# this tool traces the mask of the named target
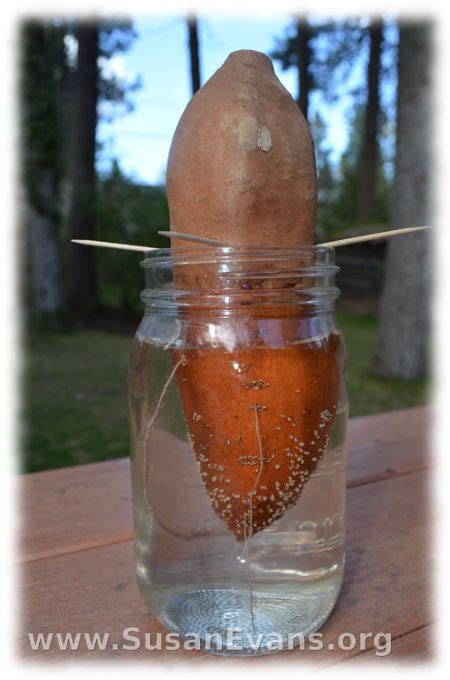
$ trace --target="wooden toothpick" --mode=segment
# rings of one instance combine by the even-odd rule
[[[192,235],[186,233],[175,231],[158,231],[158,234],[165,236],[169,238],[178,238],[182,240],[190,241],[199,243],[219,247],[223,247],[227,245],[222,242],[217,240],[210,239],[203,237],[192,236]]]
[[[408,227],[369,234],[346,238],[318,244],[327,247],[337,247],[374,240],[382,239],[423,230],[431,228],[428,226],[421,226],[417,227]]]
[[[337,247],[374,240],[383,239],[415,232],[431,228],[428,226],[421,226],[417,227],[408,227],[371,234],[363,235],[317,244],[326,247]],[[159,249],[154,247],[90,240],[72,239],[72,242],[77,244],[123,250],[145,252]],[[219,247],[226,247],[227,244],[210,239],[194,236],[180,232],[158,231],[159,234],[170,237],[172,236],[184,240]]]
[[[414,232],[431,228],[427,226],[421,226],[417,227],[409,227],[368,234],[317,244],[326,247],[338,247],[368,241],[382,239]],[[222,242],[202,237],[196,237],[182,232],[170,231],[158,231],[159,235],[178,238],[182,240],[193,241],[219,247],[224,247],[228,244]]]
[[[76,239],[72,239],[71,242],[74,243],[84,245],[99,247],[124,250],[145,252],[153,250],[157,250],[157,248],[144,246],[117,243],[91,240]]]

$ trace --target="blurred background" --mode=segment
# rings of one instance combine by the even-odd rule
[[[144,283],[139,254],[70,245],[72,237],[167,247],[168,241],[156,233],[169,226],[164,173],[172,135],[189,98],[221,65],[232,50],[255,49],[271,55],[277,75],[297,101],[309,123],[315,144],[319,186],[317,242],[394,227],[428,225],[431,221],[432,26],[383,16],[332,20],[314,16],[281,16],[261,21],[192,15],[89,21],[58,19],[26,20],[21,24],[19,45],[21,174],[19,190],[24,340],[22,470],[27,472],[72,465],[128,455],[127,368],[130,343],[144,309],[138,295]],[[430,235],[422,233],[395,239],[339,248],[336,253],[341,272],[336,281],[342,292],[337,311],[349,352],[350,416],[356,416],[424,404],[427,399],[427,356],[429,349]]]

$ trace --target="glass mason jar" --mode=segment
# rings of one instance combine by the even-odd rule
[[[260,654],[287,648],[319,629],[334,607],[342,582],[344,559],[347,400],[345,347],[333,308],[339,292],[334,285],[334,249],[317,246],[301,248],[180,248],[149,252],[143,263],[147,283],[142,295],[146,312],[134,338],[129,371],[133,498],[138,584],[150,612],[183,640],[195,635],[203,649],[224,654]]]

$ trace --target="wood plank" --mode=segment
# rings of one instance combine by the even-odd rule
[[[429,486],[426,472],[417,472],[351,488],[348,495],[347,530],[347,561],[343,588],[336,608],[323,628],[325,649],[320,652],[284,652],[283,660],[299,661],[299,655],[313,663],[331,663],[354,656],[357,651],[328,651],[328,643],[336,644],[340,633],[389,632],[396,638],[430,623],[429,600],[428,519],[427,515]],[[77,652],[31,652],[25,632],[110,632],[112,640],[120,641],[121,631],[128,626],[140,628],[140,638],[147,632],[163,631],[162,626],[147,614],[135,583],[133,543],[128,541],[93,549],[27,563],[22,566],[23,635],[20,640],[21,654],[29,657],[53,660],[81,657],[112,657],[125,660],[146,659],[186,659],[193,662],[210,659],[209,655],[196,652],[150,652],[144,649],[134,652],[106,650],[88,653],[84,647]],[[267,664],[280,661],[280,654],[262,659],[250,659],[246,661]]]
[[[24,519],[21,534],[20,560],[28,561],[113,543],[132,538],[132,515],[129,458],[115,460],[21,476],[22,496],[22,515]],[[379,478],[395,476],[407,472],[422,469],[428,465],[430,456],[427,452],[427,424],[430,417],[430,408],[421,407],[389,413],[350,419],[349,427],[348,484],[353,486]]]
[[[432,625],[427,625],[392,640],[392,649],[390,654],[384,658],[388,660],[406,660],[415,662],[428,662],[434,657],[433,638],[434,629]],[[343,660],[346,664],[350,663],[352,666],[356,664],[366,664],[377,659],[376,650],[372,648],[354,656],[353,658]]]
[[[373,478],[380,478],[426,468],[432,463],[429,442],[433,414],[431,407],[415,407],[409,409],[350,419],[348,443],[349,450],[347,474],[349,486],[365,483]]]
[[[407,659],[413,661],[419,660],[425,662],[429,661],[434,656],[433,633],[434,629],[433,626],[429,625],[412,632],[393,641],[391,658],[398,659]],[[373,655],[373,652],[367,652],[362,656]]]
[[[20,552],[22,560],[31,560],[85,549],[132,538],[132,508],[129,458],[122,459],[24,475],[21,479],[21,498],[23,523],[22,527]]]

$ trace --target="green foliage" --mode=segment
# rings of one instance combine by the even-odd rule
[[[357,224],[357,208],[355,198],[359,189],[358,182],[359,161],[363,130],[364,105],[355,108],[350,127],[351,131],[347,147],[340,160],[339,164],[335,167],[330,160],[330,150],[325,141],[325,126],[319,115],[315,114],[310,125],[315,144],[319,194],[317,223],[319,231],[326,235],[334,236],[355,226],[362,226]],[[382,127],[378,143],[379,149],[379,161],[377,173],[377,198],[375,223],[382,224],[388,224],[392,185],[392,180],[387,172],[389,159],[388,151],[383,143],[383,136],[387,129]]]
[[[357,225],[356,202],[355,198],[358,190],[358,178],[360,151],[363,131],[364,107],[360,106],[355,109],[351,124],[351,133],[347,148],[341,158],[339,166],[333,174],[335,190],[333,199],[319,216],[319,225],[326,233],[335,234]],[[389,219],[389,210],[392,181],[388,177],[384,168],[384,152],[379,139],[378,144],[378,154],[379,160],[377,172],[377,195],[375,223],[380,224],[386,224]]]
[[[132,81],[119,77],[115,74],[110,72],[105,73],[105,69],[101,68],[99,74],[99,100],[102,105],[101,114],[103,118],[109,121],[121,113],[133,110],[133,102],[130,95],[141,88],[142,82],[139,76]],[[107,64],[108,60],[115,55],[129,50],[137,36],[136,32],[131,21],[126,19],[110,21],[102,20],[99,25],[99,51],[100,63]]]
[[[44,173],[48,171],[54,182],[59,183],[69,172],[67,160],[68,145],[73,127],[72,116],[74,108],[74,71],[76,67],[76,56],[69,53],[67,38],[75,36],[73,22],[52,20],[25,20],[21,28],[20,89],[23,179],[33,204],[44,212],[51,210],[59,212],[60,205],[42,204],[40,184]],[[110,105],[102,112],[109,120],[123,108],[128,111],[133,107],[129,95],[142,86],[139,79],[129,82],[105,70],[99,69],[99,101]],[[117,53],[128,50],[137,35],[129,20],[115,21],[101,21],[99,28],[99,54],[104,63]]]
[[[335,173],[330,158],[331,149],[327,145],[325,140],[326,128],[324,121],[317,112],[313,117],[310,123],[310,128],[312,136],[314,140],[316,161],[316,167],[318,179],[318,203],[317,224],[320,231],[328,232],[328,225],[333,222],[333,206],[336,199],[337,191]]]
[[[107,58],[111,58],[115,54],[128,51],[138,35],[130,19],[123,18],[119,20],[109,20],[103,19],[100,23],[99,54]]]
[[[160,187],[142,185],[134,183],[123,175],[116,161],[109,174],[99,179],[96,221],[96,233],[99,240],[161,247],[170,245],[168,240],[157,234],[157,230],[169,228],[168,206],[165,190]],[[97,255],[100,304],[126,312],[133,311],[141,311],[142,307],[138,294],[143,289],[143,276],[140,277],[138,263],[142,256],[135,252],[99,250]]]
[[[337,100],[339,86],[348,79],[356,58],[367,45],[367,37],[366,22],[359,18],[352,19],[328,21],[324,20],[308,21],[310,40],[311,57],[308,71],[311,81],[310,90],[320,90],[325,99],[331,102]],[[299,48],[297,30],[297,18],[285,29],[285,35],[281,38],[276,38],[276,45],[270,56],[275,60],[279,61],[283,70],[298,66]],[[359,89],[352,94],[361,94]]]
[[[358,177],[367,87],[364,80],[355,83],[354,75],[355,63],[361,66],[368,57],[370,40],[368,19],[360,17],[342,20],[308,20],[311,52],[309,69],[310,89],[323,104],[333,104],[341,97],[351,95],[353,103],[349,127],[351,131],[347,147],[337,164],[331,162],[331,148],[326,144],[327,128],[317,109],[310,118],[310,127],[315,144],[319,194],[317,226],[322,235],[336,236],[356,226],[357,198],[359,187]],[[378,137],[377,204],[373,223],[384,224],[389,223],[389,211],[392,180],[393,142],[395,134],[391,120],[394,115],[392,104],[388,103],[381,112]],[[285,36],[277,40],[272,56],[285,69],[298,66],[299,50],[296,19],[286,29]],[[385,21],[383,35],[383,48],[381,78],[392,83],[395,77],[396,32],[391,23]]]
[[[348,85],[355,63],[361,55],[368,52],[369,41],[368,36],[368,22],[361,18],[350,18],[343,20],[337,20],[321,22],[315,26],[312,47],[314,55],[313,80],[315,89],[319,90],[327,102],[332,103],[338,100],[344,87],[347,93],[353,96],[356,103],[360,102],[365,90],[363,86],[355,86],[350,90]]]
[[[359,107],[354,115],[351,126],[351,132],[348,145],[346,150],[342,155],[336,179],[338,187],[337,196],[333,206],[332,214],[333,224],[332,226],[334,230],[341,230],[355,224],[356,220],[356,197],[358,189],[358,167],[363,130],[364,111],[364,107]]]
[[[64,144],[62,122],[62,101],[61,94],[64,81],[67,75],[67,67],[64,40],[64,26],[50,21],[28,20],[23,23],[21,33],[20,91],[22,144],[22,174],[29,202],[38,210],[57,219],[59,214],[59,187],[64,171],[62,148]],[[49,196],[53,199],[50,205]]]
[[[53,221],[60,245],[60,257],[63,271],[67,269],[68,243],[67,208],[71,191],[71,146],[73,137],[75,102],[75,76],[77,61],[77,47],[74,22],[70,20],[25,20],[21,26],[20,49],[21,169],[26,199],[32,206]],[[129,110],[132,106],[130,96],[140,85],[139,79],[132,82],[119,78],[107,68],[108,60],[116,54],[128,50],[137,35],[130,21],[102,21],[99,26],[99,116],[110,120],[124,109]],[[114,207],[120,206],[120,210],[109,214],[111,225],[117,217],[121,224],[127,223],[129,231],[133,231],[133,224],[146,224],[143,194],[145,190],[141,187],[132,188],[127,184],[120,201],[113,202]],[[167,224],[165,198],[158,189],[150,200],[155,218],[162,225]],[[111,295],[106,300],[113,297],[118,307],[132,297],[137,300],[137,290],[132,295],[126,290],[122,296],[120,289],[121,275],[110,287]],[[101,189],[98,210],[100,216],[105,218],[100,226],[99,235],[106,221],[105,193]],[[26,304],[32,299],[32,281],[27,279],[24,286]],[[117,240],[126,240],[128,233],[121,234],[116,226]],[[107,269],[103,252],[98,259]],[[34,227],[28,220],[24,226],[28,231]],[[109,226],[103,230],[108,234]],[[111,188],[112,179],[106,190]]]

